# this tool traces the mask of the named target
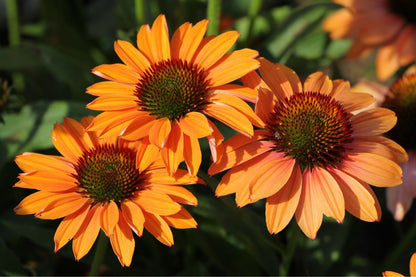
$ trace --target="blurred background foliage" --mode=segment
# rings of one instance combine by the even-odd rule
[[[0,275],[84,275],[88,273],[94,250],[79,262],[75,262],[70,244],[54,254],[53,236],[59,221],[38,220],[31,216],[15,216],[13,209],[29,192],[12,187],[17,180],[18,170],[13,158],[19,153],[26,151],[55,154],[50,138],[53,125],[67,116],[80,120],[82,116],[97,114],[84,106],[94,98],[84,92],[88,86],[101,80],[90,72],[98,64],[119,62],[112,44],[117,38],[135,43],[136,34],[141,24],[151,24],[159,13],[166,15],[171,33],[186,20],[195,23],[207,16],[207,0],[30,0],[0,0],[0,139]],[[384,189],[375,188],[383,210],[382,221],[377,223],[362,222],[348,214],[341,225],[326,217],[315,241],[304,236],[294,221],[278,235],[270,235],[265,227],[264,210],[265,201],[261,201],[240,209],[235,206],[234,196],[216,198],[213,193],[221,175],[210,177],[205,173],[209,165],[209,153],[207,143],[202,141],[204,161],[199,175],[209,184],[187,187],[199,198],[199,206],[187,208],[199,222],[198,228],[190,230],[174,230],[175,245],[169,248],[161,244],[146,231],[141,239],[136,237],[136,248],[131,267],[123,269],[110,249],[100,270],[102,275],[380,275],[385,270],[407,273],[410,256],[415,251],[416,215],[412,209],[402,223],[395,222],[386,208]],[[221,2],[220,32],[231,29],[238,30],[241,35],[235,49],[247,47],[258,50],[260,55],[293,68],[303,78],[315,71],[322,70],[334,79],[339,78],[348,80],[353,84],[360,78],[375,79],[373,55],[361,61],[347,62],[342,59],[351,44],[348,40],[331,41],[321,28],[322,19],[339,7],[328,0],[317,1],[311,0],[225,0]],[[233,135],[233,131],[220,126],[226,137]]]

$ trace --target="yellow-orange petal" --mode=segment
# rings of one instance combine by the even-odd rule
[[[89,210],[87,215],[81,226],[75,236],[74,236],[72,245],[74,255],[76,260],[79,260],[88,253],[95,241],[97,237],[100,230],[100,221],[102,206],[96,205]]]
[[[207,77],[208,80],[211,80],[210,84],[214,87],[226,84],[240,78],[249,72],[255,70],[259,68],[259,62],[254,58],[258,56],[258,51],[250,49],[243,49],[239,50],[236,50],[228,54],[223,57],[216,63],[212,67],[209,71]]]
[[[274,94],[268,89],[260,88],[258,91],[258,100],[255,107],[255,113],[265,122],[267,121],[269,117],[273,110],[277,100]]]
[[[153,191],[159,193],[164,193],[168,195],[173,201],[178,203],[183,204],[195,206],[199,203],[197,199],[191,192],[184,188],[180,186],[164,185],[155,185],[151,187]]]
[[[351,118],[351,122],[353,127],[353,136],[370,136],[383,134],[393,128],[397,121],[397,118],[394,112],[388,109],[384,108],[374,108],[376,109],[366,110],[356,115]]]
[[[88,93],[95,96],[100,96],[116,94],[119,95],[134,95],[136,88],[134,85],[125,84],[112,81],[101,81],[103,82],[98,82],[88,87],[86,91]]]
[[[78,231],[80,227],[84,221],[89,210],[90,205],[84,205],[76,212],[65,217],[61,222],[57,228],[54,237],[55,247],[54,251],[56,252],[72,239]]]
[[[119,221],[115,226],[114,231],[111,236],[109,236],[112,247],[114,251],[117,256],[119,261],[122,266],[130,266],[132,259],[135,247],[135,241],[133,235],[129,226],[122,217]]]
[[[150,35],[151,31],[150,26],[147,24],[141,26],[137,34],[137,45],[139,50],[144,54],[151,64],[158,62],[156,58],[156,54],[152,44],[152,40]]]
[[[402,65],[406,65],[416,60],[416,52],[413,50],[416,49],[416,38],[415,40],[416,32],[416,27],[414,24],[410,24],[406,26],[405,26],[398,37],[396,42],[396,46],[399,57],[399,63]]]
[[[332,91],[329,95],[334,98],[337,99],[339,98],[337,97],[342,97],[343,94],[348,93],[349,93],[351,88],[350,83],[349,81],[345,81],[341,79],[337,79],[332,81],[333,87]]]
[[[222,143],[224,139],[223,135],[222,134],[214,123],[208,119],[208,124],[209,122],[210,127],[213,131],[212,134],[207,137],[208,141],[208,146],[209,144],[212,160],[214,163],[218,161],[217,160],[221,158],[223,151],[223,147]]]
[[[202,138],[207,136],[211,134],[212,130],[209,125],[207,117],[203,114],[199,112],[190,112],[185,115],[185,116],[180,118],[179,123],[180,126],[182,131],[187,135],[194,138]]]
[[[413,254],[412,254],[409,265],[410,271],[410,276],[416,276],[416,253],[415,253]]]
[[[161,216],[144,212],[146,220],[144,224],[144,227],[158,240],[162,243],[168,246],[172,246],[174,242],[172,232],[169,226],[166,222]]]
[[[79,144],[83,146],[82,148],[86,149],[90,149],[94,147],[97,140],[94,134],[91,136],[86,130],[86,128],[83,124],[87,118],[85,116],[84,118],[84,122],[79,122],[71,118],[67,117],[63,119],[63,125],[67,131]],[[92,117],[87,117],[90,119],[87,121],[92,121]]]
[[[225,94],[215,93],[209,97],[210,104],[211,103],[220,104],[221,106],[224,105],[231,107],[240,112],[244,115],[255,125],[261,128],[265,127],[265,123],[256,115],[252,109],[247,103],[240,99],[234,96]]]
[[[173,174],[177,169],[179,165],[184,159],[184,155],[183,151],[184,147],[184,142],[182,130],[180,128],[179,124],[172,124],[172,129],[164,148],[161,149],[162,158],[170,175]]]
[[[343,108],[346,112],[352,112],[361,109],[365,108],[374,103],[375,99],[373,96],[367,93],[361,93],[349,92],[351,93],[347,93],[340,95],[336,98],[341,104]]]
[[[138,116],[125,127],[120,134],[124,139],[134,141],[141,139],[149,135],[150,129],[152,127],[155,120],[155,117],[151,115],[141,115],[139,116]]]
[[[105,79],[122,83],[127,84],[135,85],[140,78],[140,74],[130,67],[123,64],[118,63],[114,64],[104,64],[97,66],[93,68],[92,73],[96,75]]]
[[[350,26],[353,18],[351,11],[351,10],[343,8],[336,11],[330,15],[323,21],[323,25],[322,26],[324,30],[330,33],[330,37],[333,39],[338,39],[343,38],[347,36],[350,30]]]
[[[183,137],[184,141],[184,159],[188,169],[190,175],[192,176],[196,176],[200,167],[200,165],[202,161],[202,155],[199,143],[198,138],[192,137],[185,134],[184,135]]]
[[[114,111],[126,109],[132,109],[137,108],[137,96],[131,95],[116,95],[112,94],[110,95],[100,96],[89,103],[87,104],[87,108],[92,110],[103,111]]]
[[[59,123],[55,123],[52,133],[51,138],[53,143],[55,147],[63,156],[68,158],[72,160],[73,162],[77,162],[78,158],[82,156],[86,149],[84,147],[80,139],[72,135],[64,126]]]
[[[326,216],[334,218],[338,223],[342,223],[345,215],[345,207],[344,198],[341,190],[338,184],[331,174],[325,169],[320,167],[317,167],[312,170],[312,178],[311,182],[313,193],[321,204],[322,211]]]
[[[302,176],[302,189],[300,197],[298,206],[295,212],[295,217],[298,224],[301,229],[305,235],[311,239],[315,239],[318,231],[322,223],[322,212],[321,203],[317,200],[319,199],[313,192],[312,173],[307,169]]]
[[[375,154],[369,153],[358,153],[356,154],[347,154],[347,155],[340,166],[339,169],[363,181],[374,186],[381,187],[389,187],[396,186],[402,183],[402,171],[400,167],[394,162],[381,156]]]
[[[385,45],[380,48],[377,54],[376,61],[376,68],[377,78],[381,81],[385,81],[389,78],[398,70],[400,66],[398,53],[394,43],[390,43],[392,44]]]
[[[122,214],[127,223],[130,227],[138,236],[142,236],[145,219],[144,215],[141,208],[137,204],[130,200],[128,200],[123,202],[122,201],[121,206]]]
[[[35,153],[25,152],[16,156],[15,161],[19,167],[23,172],[42,171],[52,171],[65,172],[68,174],[75,173],[73,166],[68,162],[63,159],[59,156],[47,155]]]
[[[153,122],[152,126],[149,130],[149,142],[159,147],[159,148],[163,148],[164,147],[167,140],[171,131],[171,121],[167,118],[163,117]],[[178,124],[175,122],[173,122],[173,124]]]
[[[278,192],[271,196],[267,198],[266,205],[266,214],[265,212],[266,219],[266,223],[269,233],[273,234],[277,234],[287,226],[294,215],[295,211],[297,208],[301,192],[302,184],[301,172],[298,166],[294,166],[291,176],[287,182]]]
[[[149,213],[160,215],[171,215],[179,212],[181,206],[173,201],[170,197],[165,194],[158,193],[150,189],[140,190],[136,197],[131,200],[138,205],[144,210]]]
[[[167,170],[164,168],[160,168],[158,169],[154,169],[148,172],[147,178],[148,178],[150,184],[182,184],[180,185],[193,184],[197,182],[198,182],[198,178],[195,176],[190,176],[188,172],[184,170],[180,169],[179,169],[173,174],[169,175]]]
[[[107,236],[110,236],[113,232],[115,227],[119,220],[119,209],[117,205],[114,201],[109,201],[108,203],[104,204],[102,209],[100,223],[101,227]]]
[[[155,160],[158,157],[160,149],[157,146],[150,143],[148,137],[146,137],[142,139],[142,140],[139,147],[137,148],[136,161],[136,167],[140,170],[138,171],[142,172],[148,168]]]
[[[170,46],[168,28],[165,16],[160,14],[155,20],[152,26],[152,29],[150,34],[151,38],[152,46],[154,50],[156,60],[154,61],[156,62],[170,59],[171,55],[170,50]]]
[[[197,227],[197,223],[195,220],[187,210],[182,207],[181,206],[181,210],[177,213],[172,215],[167,216],[163,216],[163,218],[167,223],[170,226],[180,229],[195,228]]]
[[[259,58],[260,64],[259,72],[267,85],[280,101],[282,101],[286,98],[289,98],[292,94],[303,91],[298,77],[294,71],[280,64],[275,64],[263,58]]]
[[[47,191],[56,192],[61,192],[71,190],[77,187],[74,177],[70,176],[67,172],[53,171],[38,171],[40,172],[20,173],[19,176],[20,181],[13,186],[17,187]]]
[[[383,44],[393,39],[400,31],[406,23],[404,19],[397,15],[392,13],[386,13],[373,18],[369,18],[362,27],[359,32],[359,36],[362,43],[369,45],[378,45]],[[380,26],[388,26],[388,28],[380,28]]]
[[[207,29],[208,24],[208,20],[205,19],[200,21],[194,26],[188,22],[180,26],[177,30],[172,37],[171,44],[171,54],[173,58],[179,58],[189,62],[191,61],[205,34]]]
[[[253,136],[253,128],[252,124],[244,114],[233,108],[227,105],[209,104],[205,108],[205,113],[209,115],[227,125],[235,130],[248,136]]]
[[[235,96],[245,101],[252,102],[250,103],[255,103],[257,99],[257,92],[255,89],[245,86],[243,86],[235,84],[225,84],[220,86],[216,86],[214,92],[217,93],[231,95]]]
[[[303,91],[306,92],[318,92],[322,94],[329,95],[332,91],[333,87],[332,82],[327,75],[326,75],[322,72],[316,72],[314,73],[309,75],[306,79],[304,83],[304,86]]]
[[[249,184],[250,196],[249,196],[252,201],[255,201],[271,196],[279,191],[287,182],[292,173],[295,164],[295,160],[289,157],[286,157],[281,159],[277,159],[271,162],[265,163],[254,175],[252,180]]]
[[[117,133],[120,134],[123,129],[124,129],[126,124],[130,124],[135,118],[141,114],[135,108],[130,110],[116,111],[103,112],[97,115],[88,127],[88,131],[92,131],[97,132],[97,135],[101,135],[106,134],[111,131],[112,133],[114,129],[118,129]]]
[[[234,44],[240,35],[237,31],[228,31],[217,36],[213,38],[204,45],[200,44],[203,46],[201,47],[196,55],[193,59],[194,63],[198,65],[203,68],[209,68],[221,58]]]
[[[65,196],[55,200],[48,205],[41,211],[34,216],[44,219],[55,219],[59,218],[64,217],[78,211],[82,207],[88,202],[88,198],[83,198],[77,193],[66,193]]]
[[[369,185],[361,182],[349,175],[335,168],[331,168],[330,171],[331,175],[336,179],[343,194],[345,201],[345,206],[346,210],[356,217],[364,221],[370,222],[379,221],[381,217],[381,208],[376,196],[373,191]]]
[[[115,51],[120,58],[124,63],[132,68],[134,68],[137,72],[141,73],[145,71],[146,71],[146,69],[150,67],[150,63],[144,55],[136,48],[129,42],[121,40],[116,40],[114,43],[114,47]]]
[[[29,195],[22,200],[14,209],[15,213],[20,215],[33,214],[37,213],[41,211],[51,202],[61,197],[61,194],[45,191],[38,191],[34,193]]]
[[[241,82],[246,86],[255,90],[259,90],[261,88],[267,89],[271,90],[270,89],[266,83],[264,81],[257,73],[256,71],[252,71],[248,73],[240,78]],[[263,58],[259,58],[260,62]]]

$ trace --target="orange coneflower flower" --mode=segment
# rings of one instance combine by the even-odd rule
[[[55,233],[55,251],[57,251],[73,238],[73,252],[77,261],[89,252],[101,228],[110,239],[112,247],[122,266],[130,266],[135,245],[132,229],[138,236],[142,236],[143,228],[147,230],[161,242],[169,246],[173,245],[173,237],[169,226],[180,228],[195,228],[197,224],[192,217],[180,204],[197,205],[197,199],[187,190],[179,185],[195,183],[198,178],[189,176],[185,170],[178,170],[174,176],[170,176],[158,157],[147,151],[142,142],[131,143],[115,137],[111,138],[99,139],[96,133],[86,131],[86,127],[91,123],[93,117],[85,117],[79,122],[65,117],[63,124],[56,123],[52,132],[52,140],[56,148],[64,156],[55,156],[32,153],[24,153],[16,157],[16,163],[24,172],[19,175],[20,181],[15,184],[16,187],[38,190],[21,201],[15,209],[16,214],[35,214],[36,218],[47,219],[63,218]]]
[[[412,253],[414,254],[412,255],[409,263],[410,276],[416,276],[416,253]],[[390,271],[385,271],[381,274],[385,277],[403,277],[405,276],[401,274],[396,272]]]
[[[148,137],[151,147],[161,149],[162,157],[170,173],[175,172],[180,162],[185,161],[191,176],[196,174],[202,161],[198,138],[207,137],[214,162],[220,154],[218,148],[224,138],[208,116],[214,118],[242,133],[249,136],[253,134],[252,122],[260,126],[262,123],[249,106],[242,99],[254,102],[256,98],[256,92],[249,88],[229,83],[258,68],[257,51],[249,49],[243,49],[226,54],[240,35],[235,31],[230,31],[217,36],[204,37],[207,28],[208,20],[202,20],[193,26],[189,23],[182,24],[174,34],[170,42],[166,20],[163,14],[156,18],[151,29],[148,25],[142,26],[137,35],[138,49],[127,41],[115,41],[115,51],[125,64],[100,65],[93,69],[93,73],[109,80],[95,84],[88,88],[86,92],[100,97],[88,104],[87,108],[105,111],[96,117],[89,129],[105,134],[115,134],[132,141]]]
[[[399,67],[408,65],[416,60],[416,19],[414,11],[416,10],[416,1],[411,0],[333,0],[332,1],[347,7],[337,11],[328,17],[323,23],[323,28],[330,33],[331,38],[335,39],[342,38],[348,38],[353,40],[353,44],[347,54],[347,58],[356,58],[364,56],[379,46],[379,51],[377,55],[376,62],[377,75],[379,79],[384,81],[393,75]]]
[[[345,214],[345,209],[355,216],[366,221],[378,221],[381,215],[379,203],[369,184],[382,187],[399,185],[401,181],[401,168],[395,163],[406,159],[406,153],[398,144],[379,135],[393,128],[396,122],[396,115],[386,108],[377,108],[354,115],[353,111],[369,105],[374,99],[368,94],[349,92],[350,86],[347,81],[339,80],[332,81],[321,72],[312,73],[302,85],[296,73],[284,66],[260,59],[261,64],[260,71],[264,81],[255,73],[251,73],[244,77],[243,82],[252,87],[258,87],[259,98],[256,107],[256,111],[266,124],[266,128],[255,131],[252,138],[237,135],[224,142],[224,153],[221,159],[210,167],[209,171],[211,175],[230,168],[222,178],[216,190],[216,195],[221,196],[236,192],[236,205],[241,206],[266,198],[266,223],[270,233],[278,233],[286,226],[294,215],[302,231],[313,240],[321,224],[323,214],[342,222]]]

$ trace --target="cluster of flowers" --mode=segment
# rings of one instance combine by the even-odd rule
[[[197,205],[197,198],[181,185],[204,183],[197,175],[202,159],[199,139],[206,138],[209,145],[212,162],[208,172],[211,176],[227,170],[216,189],[217,197],[235,193],[237,206],[241,207],[266,198],[265,219],[269,233],[276,234],[285,228],[294,216],[304,235],[314,240],[325,215],[341,223],[346,211],[363,221],[379,221],[381,216],[380,205],[370,185],[378,187],[393,187],[402,184],[402,168],[398,165],[408,160],[408,155],[402,146],[383,135],[395,126],[397,119],[395,112],[385,107],[370,107],[375,99],[370,94],[352,91],[347,80],[331,80],[322,72],[313,73],[302,82],[292,69],[260,57],[257,51],[250,49],[229,51],[239,37],[237,31],[229,31],[216,36],[205,36],[208,20],[203,20],[195,24],[185,23],[178,28],[170,40],[165,15],[159,15],[151,26],[143,25],[137,35],[137,48],[127,41],[116,41],[114,45],[117,54],[123,63],[99,65],[92,72],[106,80],[89,87],[86,92],[98,97],[86,106],[92,110],[104,111],[96,117],[85,117],[80,122],[67,118],[53,127],[52,141],[62,156],[23,153],[15,159],[22,172],[16,187],[39,190],[24,199],[15,209],[16,214],[32,214],[41,219],[63,218],[55,234],[55,252],[72,239],[73,252],[77,261],[89,252],[101,228],[109,238],[114,251],[123,266],[130,266],[135,246],[133,232],[141,237],[144,228],[161,242],[169,246],[173,244],[171,228],[196,228],[197,223],[183,205]],[[217,125],[224,124],[239,133],[225,141]],[[323,26],[327,29],[343,17],[337,15],[327,19]],[[336,32],[335,37],[359,32],[344,29]],[[407,58],[400,58],[400,65],[408,61],[408,51],[402,50]],[[360,54],[371,48],[358,45]],[[377,1],[342,1],[356,3],[381,2]],[[178,168],[184,162],[187,170]],[[354,38],[363,43],[360,35]]]

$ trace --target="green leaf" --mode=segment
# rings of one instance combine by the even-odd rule
[[[71,117],[78,120],[87,115],[92,113],[84,107],[86,105],[76,102],[55,101],[51,102],[40,101],[24,106],[19,113],[13,114],[8,114],[4,115],[5,124],[0,124],[0,154],[0,166],[9,160],[14,158],[18,153],[51,148],[53,145],[50,138],[53,127],[56,122],[62,122],[64,117]]]
[[[0,70],[11,71],[16,71],[24,69],[32,68],[41,66],[42,62],[32,47],[24,46],[17,46],[15,47],[0,48]]]

